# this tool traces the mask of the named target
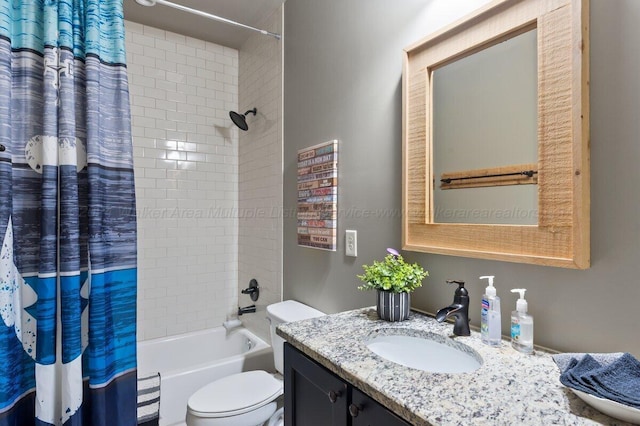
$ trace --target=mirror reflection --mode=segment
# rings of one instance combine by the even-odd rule
[[[538,221],[538,188],[536,176],[517,177],[510,183],[487,184],[469,188],[440,184],[443,176],[466,176],[457,183],[476,181],[467,178],[477,176],[478,172],[491,175],[509,170],[510,174],[518,174],[521,168],[537,172],[538,153],[537,132],[537,31],[534,29],[435,69],[432,76],[433,182],[433,222],[442,223],[509,224],[536,225]]]

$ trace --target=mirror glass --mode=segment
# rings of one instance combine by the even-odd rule
[[[481,169],[490,169],[523,164],[538,164],[537,119],[538,96],[537,89],[537,30],[533,29],[435,69],[432,74],[433,184],[433,223],[509,224],[534,225],[538,224],[538,184],[532,184],[446,189],[441,188],[442,173],[470,172]]]

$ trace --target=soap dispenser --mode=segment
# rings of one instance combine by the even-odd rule
[[[520,297],[517,301],[516,306],[516,310],[511,312],[511,343],[513,348],[523,353],[533,353],[533,317],[527,313],[528,306],[525,297],[526,289],[512,289],[511,293],[519,293]]]
[[[481,339],[483,343],[492,346],[501,346],[501,316],[500,299],[496,294],[496,289],[494,286],[494,276],[482,276],[478,279],[488,279],[488,285],[482,298],[481,313]]]

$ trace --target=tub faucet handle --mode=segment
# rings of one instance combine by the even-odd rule
[[[248,288],[241,290],[241,294],[249,294],[252,301],[257,301],[259,297],[259,288],[258,283],[256,279],[251,279],[250,283]]]

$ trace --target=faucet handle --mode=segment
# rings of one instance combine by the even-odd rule
[[[241,290],[241,293],[250,295],[251,300],[255,302],[256,301],[258,300],[259,296],[259,288],[260,288],[256,279],[251,279],[248,288]]]
[[[447,284],[456,284],[458,285],[458,289],[456,289],[455,294],[457,296],[468,296],[468,290],[464,287],[465,283],[465,281],[461,280],[446,280]]]

